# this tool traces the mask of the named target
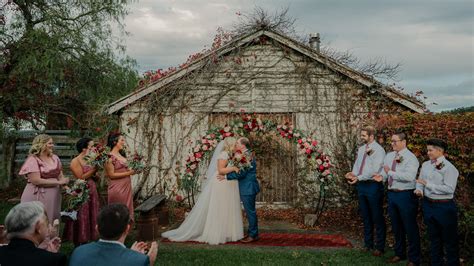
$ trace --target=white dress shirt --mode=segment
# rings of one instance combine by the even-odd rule
[[[417,158],[411,151],[405,148],[397,153],[401,159],[400,163],[395,162],[395,171],[390,170],[387,174],[382,168],[381,174],[386,182],[391,176],[393,181],[391,186],[387,189],[404,190],[415,189],[416,183],[416,178],[419,166],[419,162]],[[384,166],[388,166],[392,170],[392,165],[395,158],[396,158],[397,152],[393,151],[386,155],[384,162]]]
[[[366,145],[360,146],[357,153],[357,157],[352,170],[353,174],[358,177],[358,181],[362,181],[373,180],[373,175],[379,172],[382,166],[385,155],[385,151],[382,146],[375,141],[374,141]],[[366,156],[365,163],[361,174],[359,176],[359,171],[363,161],[364,156],[367,152],[367,148],[373,151],[371,154]]]
[[[424,196],[433,199],[452,199],[456,188],[459,172],[454,165],[452,165],[444,156],[437,158],[436,162],[427,161],[422,164],[422,166],[419,178],[427,181],[427,185],[423,185],[418,183],[416,185],[416,189],[422,191],[424,194]],[[443,165],[441,169],[437,169],[436,164],[438,163]]]

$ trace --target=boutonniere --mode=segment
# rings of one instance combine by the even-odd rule
[[[445,166],[444,162],[440,161],[442,162],[438,162],[438,160],[435,164],[435,168],[438,170],[440,170]]]
[[[370,156],[374,153],[374,150],[373,149],[369,147],[369,148],[366,149],[366,153],[369,157]]]
[[[403,156],[397,155],[395,158],[396,163],[400,164],[400,162],[401,164],[404,160]]]

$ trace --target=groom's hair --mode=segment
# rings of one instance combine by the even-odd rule
[[[239,140],[240,144],[245,146],[246,148],[250,148],[250,143],[249,139],[245,137],[241,137]]]
[[[98,216],[97,222],[98,224],[98,230],[101,238],[107,240],[115,240],[119,239],[126,230],[127,226],[130,222],[130,214],[128,208],[123,204],[119,204],[117,203],[108,205],[102,208]]]

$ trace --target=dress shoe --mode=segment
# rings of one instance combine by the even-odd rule
[[[242,243],[249,243],[254,242],[260,239],[258,237],[254,238],[253,238],[249,236],[239,241]]]
[[[390,258],[387,262],[387,263],[394,264],[399,262],[403,260],[405,260],[398,256],[394,256]]]
[[[379,250],[375,250],[372,254],[373,256],[378,257],[382,256],[383,254],[383,252]]]

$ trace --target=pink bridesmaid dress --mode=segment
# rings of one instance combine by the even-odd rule
[[[131,176],[122,177],[122,178],[114,179],[108,178],[108,204],[115,203],[120,203],[124,204],[128,207],[132,221],[134,218],[133,195],[132,193]],[[126,163],[122,162],[114,156],[112,154],[111,157],[115,172],[119,173],[129,171],[128,167]]]
[[[96,183],[90,178],[86,181],[89,186],[89,200],[81,206],[78,212],[76,221],[69,220],[66,222],[63,234],[63,239],[68,240],[72,242],[76,245],[85,243],[99,239],[98,238],[98,233],[96,229],[97,221],[97,217],[99,209],[99,198],[96,186]],[[92,167],[87,165],[82,166],[83,173],[87,173],[88,171],[92,170]]]
[[[25,162],[19,171],[19,175],[25,175],[27,180],[27,184],[21,197],[21,202],[39,201],[44,204],[49,219],[49,223],[52,224],[55,219],[60,219],[61,195],[60,186],[48,187],[40,187],[33,184],[29,181],[28,174],[38,172],[40,173],[40,177],[44,179],[50,179],[52,178],[59,179],[62,169],[62,165],[58,156],[54,155],[52,156],[54,163],[54,165],[47,164],[38,157],[34,155],[30,155]]]

